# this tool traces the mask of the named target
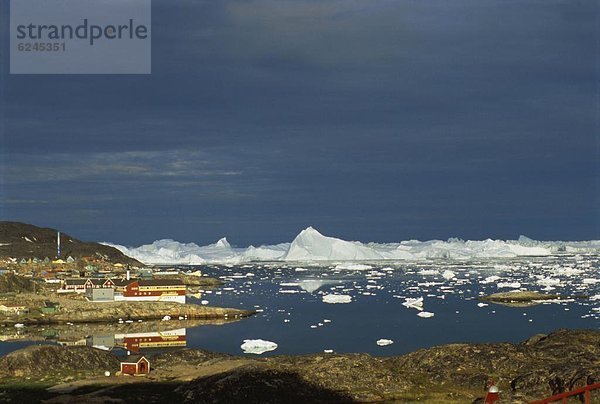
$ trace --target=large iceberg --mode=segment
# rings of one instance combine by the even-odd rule
[[[561,253],[600,253],[600,241],[538,241],[522,236],[517,240],[465,240],[458,239],[421,241],[413,240],[385,244],[348,241],[323,235],[311,226],[299,233],[291,243],[242,248],[232,247],[225,237],[215,243],[205,246],[200,246],[194,243],[182,243],[169,239],[160,240],[138,247],[128,247],[107,243],[102,243],[116,248],[125,254],[146,264],[165,265],[179,264],[186,265],[219,264],[236,264],[248,262],[273,261],[335,261],[338,269],[349,268],[347,264],[340,265],[341,262],[394,260],[403,260],[418,261],[432,259],[446,259],[459,260],[497,258],[512,258],[522,256],[544,256]]]
[[[351,242],[323,235],[313,228],[309,227],[298,234],[291,244],[287,252],[283,257],[284,260],[291,261],[318,260],[345,260],[349,261],[364,260],[382,260],[384,257],[374,249],[366,246],[358,242]]]

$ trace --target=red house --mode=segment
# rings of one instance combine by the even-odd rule
[[[150,371],[150,364],[148,360],[144,356],[140,355],[129,355],[126,359],[122,360],[120,364],[120,368],[121,374],[133,375],[148,374]]]
[[[186,286],[181,280],[175,279],[160,279],[156,280],[127,280],[116,283],[117,290],[123,292],[119,298],[115,297],[115,300],[146,301],[169,301],[185,303],[186,295]]]

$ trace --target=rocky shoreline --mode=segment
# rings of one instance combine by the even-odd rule
[[[452,344],[423,349],[402,356],[376,357],[365,354],[320,354],[267,357],[235,356],[191,349],[148,355],[153,371],[146,377],[102,376],[105,370],[115,372],[118,362],[112,354],[83,347],[32,346],[0,358],[0,390],[5,391],[4,398],[19,397],[19,387],[10,388],[16,378],[28,375],[38,387],[37,393],[49,403],[74,402],[162,402],[166,401],[226,403],[234,402],[255,403],[304,402],[393,402],[470,403],[482,399],[490,380],[496,381],[501,391],[502,402],[522,403],[600,381],[600,330],[559,330],[547,335],[537,335],[521,343]],[[53,363],[52,371],[43,365],[44,361]]]
[[[116,322],[130,320],[136,321],[159,320],[166,316],[176,319],[180,318],[210,320],[245,318],[254,314],[253,310],[245,310],[169,302],[90,302],[80,299],[53,296],[52,300],[60,304],[60,309],[55,313],[50,314],[32,313],[21,315],[0,317],[0,325],[11,326],[16,324],[33,325],[77,323],[99,323]],[[48,300],[48,295],[20,294],[18,298],[20,304],[30,307],[41,307],[44,300]]]

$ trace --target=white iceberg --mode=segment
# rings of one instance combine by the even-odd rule
[[[523,236],[516,240],[463,240],[457,239],[421,241],[411,240],[394,243],[364,243],[356,241],[348,241],[323,235],[311,226],[300,232],[291,243],[242,248],[232,247],[225,237],[215,243],[205,246],[200,246],[194,243],[182,243],[169,239],[158,240],[150,244],[134,247],[129,247],[108,243],[102,243],[116,248],[125,254],[146,264],[168,265],[173,264],[191,265],[214,264],[232,265],[249,262],[263,261],[297,261],[306,262],[331,261],[346,262],[337,266],[334,270],[344,270],[371,269],[371,265],[354,263],[358,261],[404,260],[415,261],[433,259],[461,260],[495,258],[512,258],[522,256],[546,256],[562,252],[575,253],[600,253],[600,240],[571,242],[567,241],[535,241]],[[557,275],[575,275],[579,270],[567,268],[555,271]],[[418,273],[422,275],[437,273],[425,268]],[[448,270],[442,275],[450,280],[452,271]],[[306,270],[300,267],[296,271]]]
[[[330,294],[322,296],[322,301],[325,303],[333,304],[346,303],[351,303],[352,299],[352,297],[348,295],[336,294]]]
[[[379,260],[384,257],[376,251],[357,242],[351,242],[331,237],[324,236],[312,227],[311,226],[299,233],[293,241],[283,259],[288,261],[321,260]]]
[[[277,349],[278,345],[277,343],[260,339],[245,339],[241,347],[244,353],[255,354],[260,354],[271,351]]]

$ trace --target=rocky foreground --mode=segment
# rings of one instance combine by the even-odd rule
[[[397,357],[375,357],[365,354],[319,354],[262,358],[233,356],[190,349],[149,356],[153,371],[146,377],[117,376],[103,377],[104,370],[116,371],[119,363],[112,354],[85,347],[64,348],[47,346],[31,347],[0,357],[0,390],[5,390],[0,401],[23,401],[24,394],[32,400],[46,399],[48,403],[77,402],[208,402],[212,403],[351,402],[391,402],[470,403],[482,398],[489,380],[496,380],[501,390],[502,402],[518,403],[540,398],[600,381],[600,330],[560,330],[548,335],[537,335],[519,344],[502,343],[486,344],[453,344],[425,349]],[[14,384],[16,379],[22,382],[24,376],[30,377],[29,385]]]

